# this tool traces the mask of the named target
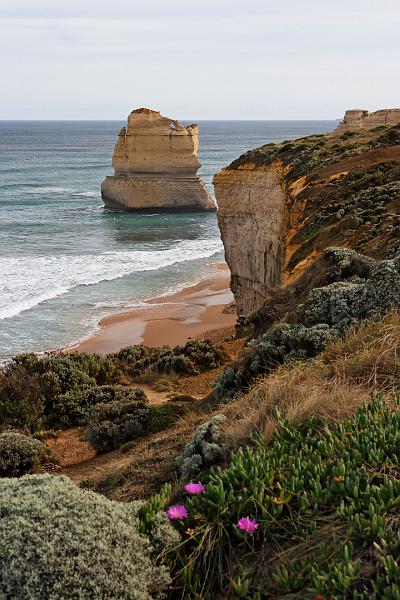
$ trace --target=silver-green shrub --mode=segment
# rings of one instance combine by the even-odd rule
[[[0,477],[16,477],[32,471],[38,467],[48,456],[48,450],[44,444],[38,440],[19,433],[10,431],[11,432],[4,432],[0,434]]]
[[[126,370],[129,376],[136,378],[151,373],[156,376],[165,373],[188,374],[195,374],[201,371],[214,368],[223,363],[226,358],[224,351],[217,347],[209,340],[202,340],[190,339],[183,345],[174,347],[148,348],[140,346],[133,346],[123,349],[115,355],[120,360],[124,362]]]
[[[177,537],[164,520],[156,523],[154,536],[159,540],[157,550],[147,536],[138,533],[137,505],[114,502],[92,492],[81,490],[65,477],[55,477],[48,475],[33,475],[15,479],[4,479],[0,481],[0,598],[16,600],[98,600],[102,599],[135,600],[146,600],[165,597],[165,592],[170,582],[169,574],[165,565],[156,563],[156,556],[160,550],[165,550],[161,542],[176,543]],[[157,534],[157,527],[165,536]]]
[[[192,437],[191,441],[186,445],[182,454],[177,460],[177,470],[181,477],[187,480],[196,475],[202,470],[210,467],[220,461],[226,454],[227,448],[224,439],[223,431],[221,425],[226,419],[225,415],[220,414],[214,416],[208,421],[200,425],[196,430]]]
[[[113,401],[132,401],[141,400],[146,401],[146,396],[143,390],[138,387],[132,387],[120,385],[103,385],[101,386],[95,386],[89,389],[85,393],[85,401],[89,409],[96,404],[112,402]]]
[[[88,440],[96,452],[106,452],[117,448],[124,443],[146,434],[148,430],[150,415],[150,407],[146,397],[135,401],[113,401],[106,403],[99,403],[92,408],[87,418],[87,427],[85,433]]]
[[[391,259],[373,263],[367,278],[349,282],[336,282],[329,285],[311,290],[304,305],[304,322],[308,325],[313,325],[317,323],[323,323],[342,331],[348,327],[356,324],[362,320],[381,316],[392,308],[400,307],[400,256]],[[346,254],[346,250],[341,250],[342,254]]]
[[[309,327],[299,324],[280,323],[259,338],[251,342],[248,353],[243,364],[233,367],[229,367],[223,371],[214,383],[214,390],[218,399],[223,402],[227,402],[244,388],[248,386],[258,375],[266,374],[281,364],[290,360],[310,358],[322,351],[328,342],[338,335],[338,331],[326,324],[319,324]]]

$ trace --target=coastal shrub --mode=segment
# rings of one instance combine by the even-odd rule
[[[156,555],[173,541],[177,543],[178,538],[164,520],[154,522],[154,534],[160,546],[165,540],[165,545],[156,549],[152,544],[149,536],[139,533],[138,507],[133,504],[113,502],[93,492],[81,490],[67,478],[43,475],[39,476],[26,476],[19,479],[4,479],[0,481],[0,536],[3,548],[8,550],[0,552],[0,597],[16,600],[65,600],[110,598],[144,600],[163,598],[170,581],[167,567],[156,560]],[[157,528],[163,529],[157,536]]]
[[[172,348],[149,348],[142,346],[130,346],[118,352],[103,356],[96,354],[79,353],[39,356],[32,353],[15,356],[0,372],[0,426],[23,428],[33,432],[43,428],[53,428],[66,427],[83,423],[90,406],[94,403],[122,400],[122,396],[130,396],[129,388],[118,385],[136,379],[157,378],[164,374],[180,375],[195,374],[203,370],[214,368],[225,360],[225,353],[208,340],[189,340],[186,344]]]
[[[139,388],[127,388],[126,394],[120,395],[118,390],[115,401],[107,389],[103,396],[103,401],[93,405],[88,414],[85,433],[86,437],[96,452],[106,452],[119,447],[123,444],[142,436],[164,430],[174,423],[178,415],[179,405],[176,409],[170,402],[157,405],[150,405],[144,392]]]
[[[122,402],[126,402],[140,400],[146,401],[147,399],[146,395],[142,389],[137,387],[131,387],[119,385],[104,385],[102,386],[96,386],[89,389],[85,392],[85,399],[88,408],[100,403],[106,403],[115,401]]]
[[[150,413],[150,409],[147,398],[143,398],[133,401],[113,401],[106,403],[100,403],[95,405],[88,414],[85,434],[92,447],[98,452],[107,452],[119,447],[124,443],[144,435],[148,432]]]
[[[301,324],[294,324],[282,323],[277,325],[269,332],[253,341],[242,363],[226,368],[214,382],[214,390],[219,400],[227,401],[249,385],[257,376],[264,375],[283,363],[295,359],[303,359],[313,357],[324,349],[327,343],[334,339],[338,335],[338,331],[325,324],[319,324],[308,328]]]
[[[19,366],[12,362],[4,367],[0,373],[0,426],[22,428],[32,432],[41,428],[44,421],[44,397],[40,387],[38,374],[32,373],[24,366]]]
[[[176,548],[176,572],[186,596],[208,598],[226,597],[251,599],[260,598],[324,598],[362,600],[397,599],[400,585],[399,550],[400,519],[399,515],[400,469],[398,448],[400,413],[398,401],[390,405],[375,397],[369,404],[362,406],[356,414],[332,426],[323,418],[310,417],[300,424],[289,422],[276,412],[274,416],[277,426],[269,443],[258,437],[253,437],[253,445],[232,454],[227,468],[215,468],[200,478],[204,487],[202,493],[185,497],[179,507],[182,517],[172,522],[183,535],[183,544]]]
[[[227,449],[224,440],[222,425],[227,418],[223,415],[219,414],[214,416],[208,421],[200,425],[196,430],[192,437],[191,441],[185,445],[182,455],[177,458],[177,469],[180,476],[186,480],[196,475],[202,470],[208,468],[222,460],[226,454]]]
[[[368,319],[382,316],[392,308],[398,307],[400,303],[400,256],[392,259],[375,263],[372,267],[368,278],[358,282],[337,282],[310,291],[303,308],[304,322],[309,325],[317,323],[323,323],[342,331],[364,319]]]
[[[133,363],[143,359],[147,357],[152,352],[152,348],[146,346],[140,345],[135,345],[133,346],[128,346],[113,354],[112,356],[119,361],[129,363]]]
[[[10,426],[26,428],[31,432],[44,427],[48,428],[69,426],[83,422],[88,408],[86,391],[105,382],[114,383],[121,377],[122,371],[112,358],[93,354],[78,353],[69,355],[40,357],[32,353],[17,356],[5,366],[0,375],[0,422]]]
[[[16,477],[35,470],[48,456],[48,450],[44,444],[38,440],[16,432],[11,431],[0,433],[0,477]]]
[[[217,347],[210,340],[198,340],[190,339],[186,344],[172,348],[167,347],[159,348],[145,348],[141,346],[128,347],[117,354],[119,358],[125,362],[127,373],[133,378],[143,377],[146,374],[152,374],[158,376],[171,373],[181,375],[196,374],[203,370],[213,369],[224,362],[226,357],[224,351]]]
[[[150,406],[150,410],[148,426],[148,433],[155,433],[164,430],[174,423],[177,417],[176,412],[173,407],[170,403],[164,403],[162,404]]]

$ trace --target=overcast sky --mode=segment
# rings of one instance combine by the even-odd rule
[[[400,106],[400,0],[174,0],[0,0],[0,119],[124,119],[131,109],[143,106],[156,109],[169,116],[182,119],[327,119],[340,118],[346,108],[366,108],[370,110]]]

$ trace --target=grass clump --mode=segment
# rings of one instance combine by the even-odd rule
[[[277,412],[274,416],[277,424],[269,443],[257,436],[253,438],[253,445],[233,453],[226,469],[217,468],[204,478],[205,492],[187,499],[185,506],[188,517],[174,521],[186,540],[177,550],[176,576],[186,598],[238,597],[243,598],[315,598],[316,594],[335,599],[395,599],[400,585],[400,570],[398,565],[400,476],[398,445],[400,425],[399,403],[388,404],[375,397],[370,403],[361,407],[355,415],[331,426],[325,418],[310,417],[301,423],[290,422]],[[253,527],[245,529],[243,519]]]
[[[48,458],[49,452],[45,445],[40,441],[17,432],[7,431],[0,434],[0,477],[17,477],[34,471]]]
[[[112,502],[92,492],[81,490],[65,477],[42,476],[28,476],[18,479],[4,479],[0,481],[0,535],[3,550],[0,554],[0,596],[20,600],[65,600],[109,598],[144,600],[164,598],[170,579],[167,568],[157,559],[157,555],[172,542],[177,543],[178,536],[167,523],[165,518],[154,521],[151,535],[139,533],[140,524],[136,505]],[[152,538],[157,540],[157,547],[152,543]]]

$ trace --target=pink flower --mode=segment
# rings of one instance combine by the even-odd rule
[[[167,515],[170,520],[178,520],[186,518],[188,514],[186,507],[183,505],[172,505],[174,506],[170,506],[167,510]]]
[[[185,491],[190,494],[195,495],[204,492],[205,488],[205,487],[202,483],[198,482],[199,483],[189,483],[185,485]]]
[[[240,530],[244,531],[250,535],[253,535],[254,531],[258,528],[258,525],[256,521],[247,516],[239,519],[237,526]]]

